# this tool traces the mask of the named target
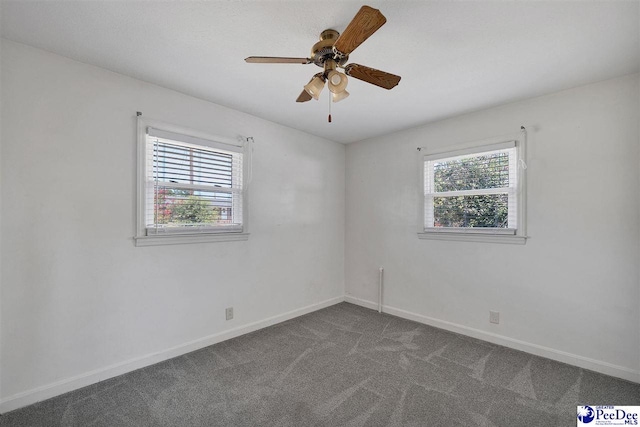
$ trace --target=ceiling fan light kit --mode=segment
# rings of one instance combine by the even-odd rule
[[[380,11],[365,5],[357,13],[341,35],[337,30],[330,29],[324,30],[320,35],[319,41],[312,46],[310,58],[274,57],[251,56],[244,60],[249,63],[283,63],[308,64],[312,63],[323,68],[323,72],[315,75],[310,81],[296,100],[296,102],[306,102],[312,99],[318,100],[326,81],[331,93],[331,101],[337,102],[346,98],[350,95],[346,90],[349,76],[389,90],[398,85],[401,77],[396,75],[354,63],[346,65],[350,54],[385,23],[386,19]],[[337,67],[344,68],[344,73],[336,70]]]

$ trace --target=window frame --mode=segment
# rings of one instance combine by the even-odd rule
[[[136,204],[136,234],[134,238],[135,246],[146,246],[199,243],[248,240],[248,189],[251,152],[245,138],[232,139],[213,135],[191,129],[144,117],[138,115],[137,124],[137,181]],[[147,186],[147,179],[149,163],[147,158],[148,140],[148,128],[175,134],[200,141],[200,144],[194,144],[224,151],[226,146],[231,151],[241,152],[242,156],[242,224],[240,228],[236,227],[229,230],[219,229],[213,229],[197,232],[182,232],[174,230],[164,233],[148,233],[146,221],[147,208],[146,204]]]
[[[526,231],[526,131],[522,132],[480,140],[445,148],[433,149],[426,147],[418,147],[419,180],[418,227],[417,234],[420,239],[481,242],[516,244],[525,244],[528,237]],[[442,228],[426,227],[425,220],[426,189],[425,184],[425,165],[427,160],[443,159],[462,155],[475,154],[480,154],[498,149],[506,146],[513,140],[516,151],[516,165],[517,183],[516,187],[517,227],[514,232],[509,229],[483,228]]]

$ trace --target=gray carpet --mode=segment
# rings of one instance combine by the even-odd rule
[[[343,303],[277,325],[5,414],[0,419],[0,426],[380,426],[575,426],[577,404],[640,405],[640,385],[462,336],[349,304]]]

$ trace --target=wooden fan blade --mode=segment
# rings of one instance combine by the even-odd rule
[[[306,102],[312,99],[312,96],[305,90],[304,89],[296,100],[296,102]]]
[[[348,55],[353,51],[376,31],[386,22],[386,19],[379,10],[370,7],[365,5],[358,12],[336,41],[334,45],[335,50],[344,55]]]
[[[389,90],[398,85],[401,77],[396,75],[358,64],[348,64],[345,68],[345,72],[347,75],[355,78],[375,85]]]
[[[244,59],[248,63],[285,63],[290,64],[288,63],[299,64],[307,64],[311,62],[309,58],[278,57],[251,56]]]

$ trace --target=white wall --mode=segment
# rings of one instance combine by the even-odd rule
[[[368,305],[377,300],[378,267],[385,268],[384,304],[389,312],[520,349],[640,382],[640,261],[639,139],[640,98],[638,74],[487,110],[348,145],[347,151],[346,300]],[[416,147],[425,146],[436,148],[518,132],[522,124],[528,128],[528,233],[530,238],[524,246],[501,244],[418,240],[418,172]],[[489,309],[501,312],[501,324],[489,324]]]
[[[4,249],[1,267],[1,412],[262,326],[342,300],[344,293],[344,250],[345,150],[344,146],[150,84],[12,42],[2,40],[2,57],[1,244]],[[136,110],[145,116],[233,139],[237,135],[254,136],[253,179],[250,189],[250,240],[234,242],[146,247],[135,247],[132,239],[135,229]],[[224,321],[224,308],[235,307],[235,320]]]

